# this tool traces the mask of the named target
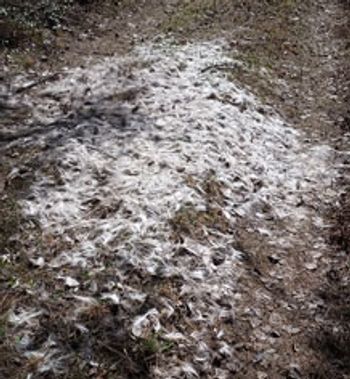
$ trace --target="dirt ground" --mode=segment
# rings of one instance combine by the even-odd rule
[[[24,253],[35,243],[39,247],[59,251],[64,243],[43,235],[37,222],[23,216],[18,202],[30,193],[35,174],[39,170],[49,174],[59,184],[60,176],[45,158],[46,152],[39,147],[11,145],[7,137],[19,138],[30,112],[22,105],[8,105],[8,91],[28,94],[44,83],[40,81],[42,71],[60,76],[65,67],[85,66],[87,57],[93,62],[103,57],[126,53],[142,42],[170,36],[180,44],[224,37],[232,50],[232,58],[245,62],[245,66],[223,68],[232,81],[246,88],[259,97],[266,106],[274,109],[294,127],[306,133],[310,141],[328,145],[340,152],[348,152],[350,127],[349,99],[350,67],[350,4],[347,0],[315,1],[285,0],[281,1],[177,0],[90,2],[73,7],[61,22],[65,25],[55,30],[39,23],[34,32],[17,33],[14,42],[1,48],[0,59],[4,64],[1,74],[0,123],[0,252],[13,257],[12,264],[0,263],[0,378],[151,378],[150,368],[171,356],[171,347],[153,338],[142,340],[133,338],[127,330],[128,321],[116,316],[118,310],[112,305],[97,306],[80,315],[79,322],[87,324],[92,331],[88,336],[78,331],[64,318],[73,300],[55,282],[50,271],[41,270],[40,281],[53,296],[44,305],[28,291],[27,285],[32,279],[33,264]],[[240,266],[244,273],[238,280],[239,305],[235,309],[235,320],[225,325],[226,338],[235,349],[234,362],[229,378],[276,378],[297,379],[350,378],[350,237],[349,158],[345,153],[339,163],[339,173],[332,189],[337,192],[337,202],[321,203],[315,213],[327,221],[321,236],[327,243],[327,253],[315,263],[310,263],[310,252],[315,250],[314,242],[321,231],[312,224],[291,227],[301,242],[286,247],[284,251],[272,244],[268,235],[258,233],[253,220],[243,220],[234,227],[235,247],[243,253]],[[38,363],[35,359],[24,359],[13,337],[16,332],[7,319],[10,310],[18,305],[40,304],[45,309],[32,348],[38,346],[52,334],[58,337],[60,345],[66,352],[79,351],[77,357],[68,360],[69,371],[62,374],[42,373],[27,376]],[[202,226],[229,233],[228,221],[215,207],[223,198],[221,184],[210,178],[199,184],[188,176],[189,186],[201,189],[209,205],[205,213],[182,207],[170,222],[175,240],[189,236],[203,240]],[[142,283],[152,291],[175,297],[179,296],[179,283],[175,279],[168,282]],[[282,237],[290,227],[271,217],[269,227]],[[102,368],[83,365],[83,354],[90,354],[104,363]],[[18,74],[29,77],[35,83],[29,88],[16,87]],[[210,363],[220,370],[221,358],[217,357]],[[112,274],[107,271],[98,280],[105,283]],[[24,167],[22,175],[12,175],[15,167]],[[150,297],[148,306],[157,304],[157,295]],[[76,272],[78,278],[84,280],[85,271]],[[24,285],[16,285],[18,277],[22,277]],[[53,75],[45,83],[56,80]],[[6,31],[9,39],[14,33]],[[115,328],[122,334],[116,337]]]

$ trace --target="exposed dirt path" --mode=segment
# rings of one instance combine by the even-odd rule
[[[190,3],[176,1],[168,4],[136,2],[133,13],[126,8],[114,21],[102,13],[99,17],[106,36],[70,42],[70,52],[61,57],[69,68],[3,101],[4,121],[0,135],[1,151],[4,157],[0,180],[2,196],[1,247],[3,251],[1,277],[3,293],[1,330],[2,336],[0,375],[16,378],[197,378],[350,378],[346,302],[348,298],[347,217],[340,217],[336,205],[345,204],[348,162],[346,124],[347,73],[344,67],[348,52],[346,3],[285,2],[263,6],[252,2],[232,7],[231,2]],[[11,81],[12,91],[32,83],[26,74]],[[172,30],[173,37],[154,36],[156,30]],[[81,58],[83,52],[98,53],[89,63]],[[23,138],[23,130],[32,133]],[[116,37],[119,48],[115,56]],[[118,24],[118,36],[113,26]]]

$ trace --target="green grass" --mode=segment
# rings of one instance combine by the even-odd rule
[[[139,345],[141,350],[146,357],[148,356],[152,356],[156,354],[164,354],[169,352],[173,349],[174,345],[174,343],[170,341],[164,341],[161,336],[162,335],[154,334],[147,338],[139,340]]]

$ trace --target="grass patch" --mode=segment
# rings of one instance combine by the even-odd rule
[[[150,357],[150,358],[158,354],[170,352],[173,348],[174,347],[174,343],[170,341],[163,341],[161,335],[155,334],[153,334],[147,338],[141,339],[139,339],[140,348],[145,355],[146,357]]]

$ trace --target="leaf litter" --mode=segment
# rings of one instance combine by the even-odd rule
[[[254,225],[255,231],[281,252],[301,242],[298,234],[304,227],[307,235],[310,222],[319,227],[317,208],[334,200],[335,194],[332,188],[337,177],[334,165],[337,155],[329,145],[312,145],[304,132],[292,128],[271,108],[267,109],[253,94],[235,84],[224,71],[214,67],[242,64],[228,57],[224,41],[216,41],[177,45],[170,41],[149,43],[136,47],[129,55],[106,58],[97,63],[67,70],[61,79],[30,95],[22,94],[22,98],[32,110],[33,122],[48,123],[65,120],[37,136],[25,138],[26,143],[41,146],[45,151],[45,160],[54,171],[38,170],[29,196],[21,203],[25,216],[38,221],[43,237],[61,241],[58,248],[50,249],[50,244],[28,247],[27,255],[36,264],[32,271],[46,269],[51,276],[45,290],[37,293],[37,303],[43,305],[52,295],[59,296],[64,304],[58,320],[54,319],[48,308],[22,307],[12,313],[10,320],[28,341],[22,354],[37,359],[32,374],[48,371],[63,376],[65,364],[78,354],[80,367],[88,367],[89,376],[107,369],[116,371],[121,377],[192,378],[228,378],[242,368],[228,331],[236,326],[236,309],[240,306],[241,294],[237,283],[247,274],[242,262],[247,256],[237,242],[239,228],[243,221]],[[309,237],[319,253],[324,247],[323,241],[310,233]],[[280,232],[271,227],[270,219],[289,227]],[[304,265],[307,270],[317,269],[313,260]],[[251,308],[247,312],[259,319],[258,311]],[[101,351],[107,351],[115,357],[109,361]],[[63,324],[67,329],[65,338],[59,335]],[[118,96],[131,90],[133,97]],[[159,348],[170,339],[169,349]],[[261,356],[275,354],[273,348]]]

